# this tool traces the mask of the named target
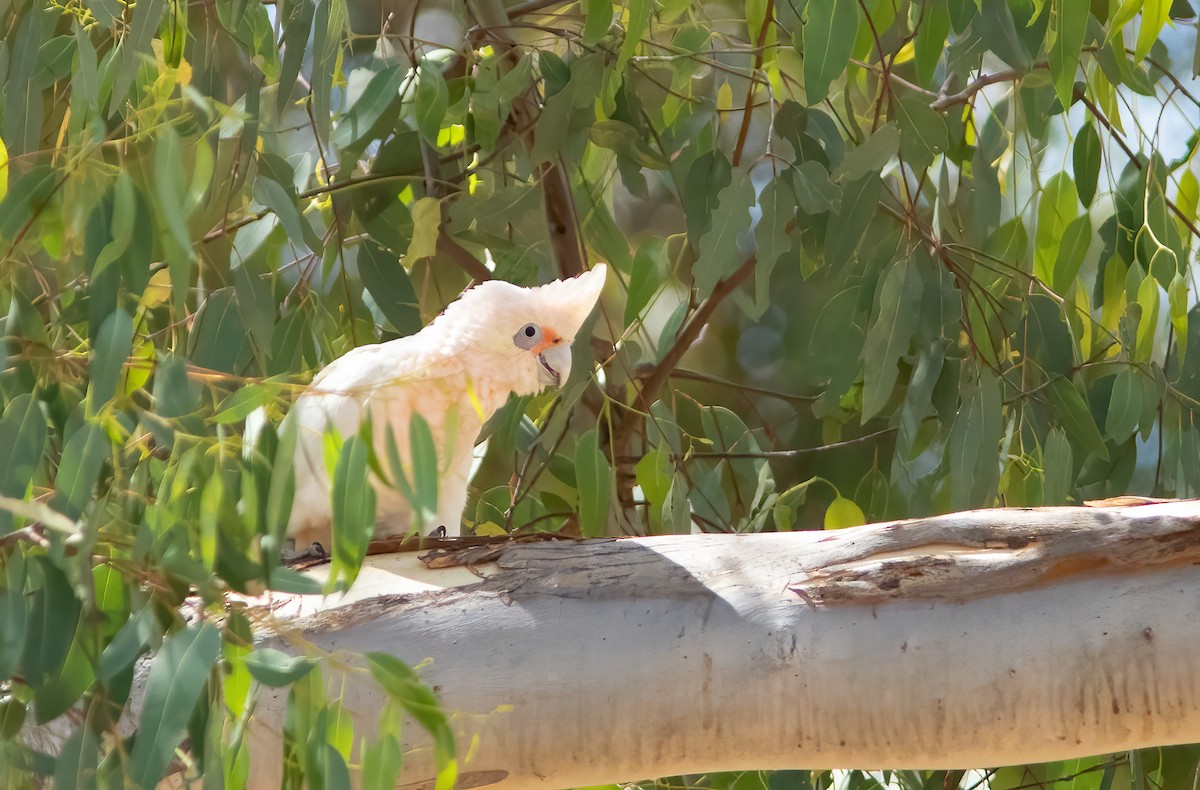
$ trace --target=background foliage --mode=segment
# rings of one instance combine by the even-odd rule
[[[122,774],[147,786],[169,769],[239,787],[252,769],[242,741],[256,686],[289,686],[288,781],[341,786],[351,765],[385,787],[400,761],[399,716],[406,710],[437,736],[446,786],[454,780],[453,733],[415,674],[386,655],[362,662],[390,697],[378,741],[359,742],[312,660],[251,648],[252,612],[221,609],[224,591],[307,590],[310,583],[278,562],[292,484],[273,433],[243,452],[240,424],[259,405],[278,415],[313,371],[353,346],[412,333],[475,277],[535,283],[606,259],[615,267],[591,344],[579,343],[576,372],[562,392],[512,402],[493,422],[467,516],[480,532],[562,530],[586,534],[820,528],[991,505],[1063,504],[1124,493],[1200,496],[1200,320],[1196,309],[1198,44],[1189,0],[752,0],[744,4],[680,0],[364,3],[341,0],[0,0],[0,301],[4,366],[0,379],[0,774],[22,783],[41,773],[68,787]],[[1194,749],[992,774],[991,786],[1139,787],[1195,774]],[[141,731],[116,728],[138,659],[153,653]],[[673,779],[691,785],[828,786],[829,775],[785,774]],[[69,740],[56,759],[22,738],[68,711]],[[903,787],[970,785],[978,778],[904,775]]]

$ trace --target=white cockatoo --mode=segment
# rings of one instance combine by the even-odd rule
[[[444,526],[447,535],[458,535],[466,502],[475,443],[483,423],[505,403],[510,393],[525,395],[565,383],[571,369],[571,343],[598,300],[607,275],[604,263],[576,277],[526,289],[500,280],[486,281],[467,290],[419,333],[387,342],[357,347],[323,368],[294,404],[287,419],[296,421],[295,494],[287,532],[298,548],[316,542],[328,546],[331,517],[331,480],[324,461],[325,432],[332,429],[345,438],[355,434],[369,416],[376,458],[394,481],[395,471],[388,469],[387,434],[391,430],[402,464],[409,464],[409,421],[414,412],[422,415],[433,435],[439,470],[436,520],[429,526]],[[376,538],[405,533],[410,527],[411,506],[401,493],[371,473],[369,483],[376,490]]]

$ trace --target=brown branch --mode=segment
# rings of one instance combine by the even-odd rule
[[[541,164],[537,170],[542,188],[549,239],[560,272],[564,277],[579,274],[586,268],[586,254],[579,229],[579,222],[575,212],[569,177],[560,160]],[[516,44],[507,32],[511,27],[511,12],[505,9],[503,0],[469,0],[468,5],[478,25],[501,59],[503,69],[511,68],[516,62]],[[535,122],[541,111],[532,88],[513,102],[511,112],[516,126],[525,130],[521,135],[527,150],[532,149]],[[543,7],[539,4],[526,4],[518,10],[522,13],[531,13]]]
[[[732,158],[732,166],[737,168],[743,154],[752,118],[753,99],[756,83],[753,77],[762,69],[765,53],[764,46],[770,23],[773,21],[774,5],[774,0],[767,0],[762,23],[757,38],[754,64],[747,90],[741,123]]]
[[[882,437],[896,432],[898,428],[890,427],[854,438],[819,446],[784,450],[770,450],[755,452],[691,452],[684,456],[672,456],[672,460],[683,461],[689,458],[740,459],[790,459],[858,445],[868,443]]]
[[[634,409],[643,413],[647,411],[671,376],[672,372],[686,352],[694,343],[720,303],[743,283],[753,271],[757,260],[755,256],[750,256],[731,274],[717,283],[710,296],[699,305],[691,318],[678,333],[675,341],[652,372],[646,378],[635,400]]]
[[[451,259],[466,273],[478,282],[486,281],[492,278],[492,274],[483,263],[451,237],[442,232],[438,234],[437,250]]]
[[[944,110],[955,105],[969,103],[976,94],[986,87],[997,83],[1015,81],[1026,75],[1029,72],[1015,69],[1008,69],[1003,71],[986,74],[982,74],[957,93],[948,95],[944,93],[939,94],[938,98],[929,106],[936,110]]]

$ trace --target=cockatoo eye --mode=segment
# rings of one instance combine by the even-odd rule
[[[530,350],[542,343],[542,331],[536,324],[530,323],[525,325],[514,335],[513,340],[514,344],[519,348],[523,350]]]

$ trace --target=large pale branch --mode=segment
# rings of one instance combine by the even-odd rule
[[[470,567],[428,570],[412,554],[375,557],[350,597],[336,601],[295,600],[282,643],[330,651],[388,651],[421,668],[460,732],[461,755],[478,736],[470,761],[461,766],[463,786],[564,787],[715,770],[849,767],[956,768],[1032,762],[1200,740],[1200,502],[1181,502],[1137,507],[983,511],[824,533],[686,536],[477,547]],[[253,779],[262,787],[277,786],[284,695],[267,695],[259,700],[252,737]],[[371,733],[383,697],[363,672],[329,678],[353,717],[359,735]],[[404,783],[426,785],[435,773],[428,750],[419,747],[405,759]]]

